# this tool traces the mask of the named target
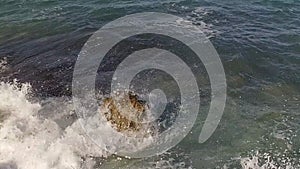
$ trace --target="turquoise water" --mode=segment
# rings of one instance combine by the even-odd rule
[[[150,11],[157,12],[163,12],[179,16],[190,21],[203,30],[217,50],[224,66],[228,85],[228,98],[224,115],[218,128],[211,138],[203,144],[198,144],[198,138],[207,110],[207,104],[204,104],[196,123],[190,134],[178,145],[162,156],[143,159],[120,159],[114,156],[106,158],[97,158],[96,168],[201,168],[242,168],[241,161],[248,157],[258,157],[260,166],[272,163],[279,168],[289,166],[293,168],[300,168],[300,108],[300,5],[300,1],[260,0],[240,1],[236,0],[228,1],[215,0],[198,1],[194,0],[180,1],[160,1],[156,0],[146,1],[117,1],[95,0],[86,2],[82,0],[69,1],[47,0],[33,0],[29,1],[13,0],[1,0],[0,5],[0,58],[7,61],[5,71],[0,71],[2,81],[10,81],[17,78],[21,83],[29,82],[32,86],[32,100],[46,100],[53,98],[67,102],[71,94],[72,71],[78,54],[82,46],[90,35],[108,22],[128,14]],[[254,164],[255,160],[245,162],[249,165]],[[275,162],[269,162],[264,158],[269,157]]]

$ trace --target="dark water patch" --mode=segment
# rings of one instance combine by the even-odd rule
[[[30,82],[36,92],[42,96],[53,96],[70,95],[70,91],[71,85],[73,68],[77,58],[77,56],[81,48],[91,34],[96,30],[87,28],[86,29],[78,30],[71,33],[64,34],[47,37],[34,40],[27,42],[22,41],[1,46],[0,50],[1,56],[6,56],[10,66],[10,79],[17,79],[21,82]]]

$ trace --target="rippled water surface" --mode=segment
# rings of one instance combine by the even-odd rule
[[[0,106],[0,168],[10,166],[14,168],[98,168],[235,168],[256,169],[279,168],[300,168],[300,30],[300,2],[296,0],[257,0],[243,1],[233,0],[229,1],[213,0],[199,1],[195,0],[179,1],[142,0],[136,1],[104,0],[100,1],[68,0],[61,1],[55,0],[0,0],[0,7]],[[216,131],[208,141],[202,144],[198,144],[198,137],[207,113],[207,104],[203,104],[197,121],[189,135],[178,145],[165,154],[155,157],[140,159],[128,159],[114,156],[93,148],[91,142],[85,145],[81,134],[75,132],[78,127],[73,111],[70,98],[71,94],[72,73],[77,56],[82,46],[91,35],[105,24],[120,17],[130,14],[149,11],[173,14],[190,21],[204,32],[218,51],[225,69],[228,86],[228,99],[223,117]],[[13,82],[15,78],[19,82]]]

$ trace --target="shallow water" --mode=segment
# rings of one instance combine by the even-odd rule
[[[254,0],[242,2],[236,0],[224,2],[220,0],[206,1],[100,1],[60,1],[54,0],[32,1],[13,1],[0,1],[0,72],[1,76],[0,93],[1,102],[0,107],[1,118],[0,141],[0,166],[17,166],[21,168],[88,168],[92,166],[96,168],[248,168],[300,168],[300,108],[300,5],[299,1],[274,0],[270,1]],[[198,26],[208,36],[218,52],[224,65],[228,86],[228,98],[224,114],[217,130],[207,142],[199,145],[198,138],[208,108],[206,103],[207,83],[203,87],[203,105],[197,121],[189,135],[178,145],[165,154],[155,157],[140,159],[127,159],[108,154],[100,150],[95,150],[92,144],[84,145],[76,124],[76,120],[70,101],[73,68],[79,51],[90,35],[106,23],[125,15],[145,11],[164,12],[180,16]],[[42,146],[45,139],[52,140],[48,145]],[[18,129],[18,125],[28,130],[24,131]],[[50,132],[46,132],[42,128],[49,128]],[[20,82],[11,83],[15,78]],[[28,146],[36,148],[28,150]],[[36,133],[33,137],[30,133]]]

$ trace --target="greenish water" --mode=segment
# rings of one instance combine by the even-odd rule
[[[9,81],[15,78],[22,82],[29,82],[33,89],[33,98],[40,100],[52,98],[62,98],[71,96],[72,71],[78,54],[82,46],[90,35],[106,23],[125,15],[140,12],[152,11],[173,14],[191,21],[202,29],[210,39],[220,56],[225,69],[228,86],[228,99],[222,120],[212,137],[205,143],[199,144],[198,139],[207,111],[207,103],[203,106],[196,123],[190,134],[178,145],[162,156],[143,159],[124,159],[120,160],[114,156],[106,158],[97,158],[97,166],[101,168],[219,168],[241,168],[241,158],[255,156],[260,158],[260,165],[267,164],[264,153],[268,153],[276,166],[299,168],[300,162],[300,73],[300,1],[261,0],[241,1],[234,0],[230,1],[213,0],[201,1],[192,0],[182,1],[160,1],[156,0],[146,1],[141,0],[137,1],[87,1],[79,0],[72,1],[44,0],[31,0],[27,1],[15,0],[0,0],[0,58],[6,58],[8,68],[5,72],[0,71],[2,81]],[[3,100],[7,100],[8,95],[1,95]]]

